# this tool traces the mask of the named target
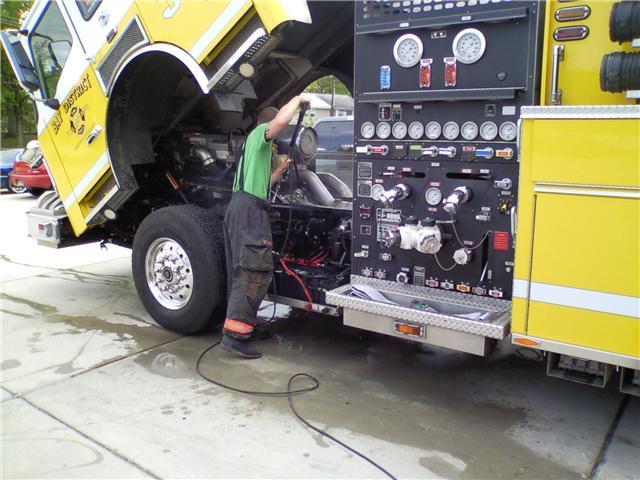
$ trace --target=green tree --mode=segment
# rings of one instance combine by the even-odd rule
[[[344,95],[351,96],[351,94],[346,86],[339,80],[331,75],[327,75],[329,76],[322,77],[311,83],[304,91],[311,93],[328,94],[332,94],[334,80],[335,78],[335,95]]]
[[[1,101],[0,110],[2,118],[3,132],[6,127],[6,136],[11,138],[19,148],[23,145],[25,140],[23,134],[25,130],[31,133],[35,133],[35,113],[33,103],[18,83],[3,50],[0,66],[1,90]],[[29,9],[32,1],[6,0],[0,2],[0,29],[19,29],[21,14]]]

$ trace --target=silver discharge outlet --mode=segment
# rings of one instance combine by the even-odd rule
[[[443,202],[444,204],[443,209],[448,213],[452,215],[456,214],[460,206],[470,200],[472,196],[472,192],[470,188],[466,186],[461,186],[456,188]]]
[[[392,188],[382,193],[380,197],[380,201],[385,208],[389,207],[391,205],[395,202],[407,198],[410,194],[410,189],[407,185],[403,184],[399,184]]]

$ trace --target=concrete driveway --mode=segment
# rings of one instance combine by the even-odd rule
[[[26,236],[25,211],[36,202],[27,195],[0,195],[0,250],[1,310],[2,478],[231,478],[378,478],[383,476],[369,464],[304,427],[290,413],[286,399],[245,396],[220,389],[200,379],[193,365],[201,351],[220,336],[217,331],[201,337],[182,337],[156,326],[138,301],[131,277],[129,250],[111,246],[105,253],[95,244],[57,251],[38,246]],[[282,320],[275,336],[261,345],[266,356],[257,361],[240,361],[215,348],[203,361],[203,371],[224,382],[248,389],[280,390],[294,372],[309,372],[322,382],[318,391],[295,398],[296,406],[310,421],[368,455],[398,477],[431,478],[640,478],[640,399],[620,395],[614,381],[604,390],[548,378],[543,363],[522,360],[505,344],[487,359],[440,349],[422,349],[408,343],[343,327],[338,320],[278,309]]]

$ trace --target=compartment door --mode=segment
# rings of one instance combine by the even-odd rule
[[[637,241],[640,236],[640,194],[637,190],[604,192],[590,195],[587,188],[583,194],[562,194],[560,186],[557,193],[538,193],[536,201],[528,323],[527,335],[624,355],[640,356],[640,248]]]

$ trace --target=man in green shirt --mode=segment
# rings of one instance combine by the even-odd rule
[[[273,266],[271,229],[268,211],[270,186],[279,180],[289,166],[290,158],[272,170],[272,141],[290,122],[298,108],[308,101],[297,96],[280,109],[268,108],[259,114],[257,127],[250,133],[245,142],[244,151],[238,163],[233,185],[233,194],[224,219],[224,232],[229,298],[221,345],[224,349],[238,354],[246,358],[258,358],[262,355],[256,347],[248,342],[255,329],[258,309],[271,283]]]

